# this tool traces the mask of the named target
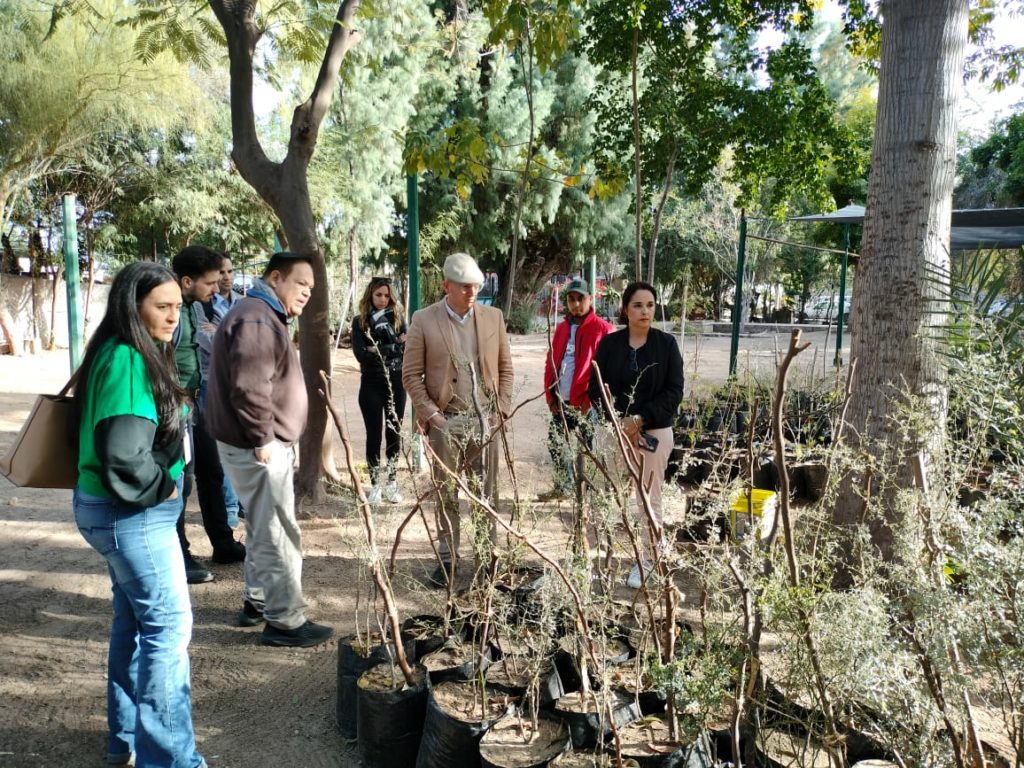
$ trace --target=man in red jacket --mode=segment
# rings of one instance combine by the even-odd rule
[[[567,310],[565,318],[555,329],[551,347],[545,361],[544,383],[547,402],[552,415],[549,431],[548,445],[555,468],[554,489],[537,497],[543,501],[571,496],[575,479],[575,452],[571,447],[573,435],[589,444],[590,428],[586,415],[591,409],[588,388],[592,360],[599,342],[606,335],[615,330],[614,326],[602,319],[593,311],[591,294],[587,282],[579,278],[571,280],[563,292]]]

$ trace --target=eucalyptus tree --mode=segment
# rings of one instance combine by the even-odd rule
[[[926,474],[934,468],[939,442],[944,432],[948,397],[939,339],[934,329],[942,326],[946,291],[934,275],[950,274],[949,242],[953,184],[955,177],[956,122],[961,93],[968,33],[968,0],[888,0],[882,3],[881,47],[877,117],[862,246],[851,321],[851,359],[856,360],[848,414],[850,439],[861,449],[880,460],[884,455],[894,457],[895,484],[881,492],[860,487],[868,480],[849,478],[834,513],[838,522],[852,526],[863,519],[863,490],[879,500],[878,515],[873,517],[872,540],[885,554],[891,553],[895,490],[913,485],[912,456],[921,455]],[[919,401],[928,416],[906,437],[894,415],[908,397]]]

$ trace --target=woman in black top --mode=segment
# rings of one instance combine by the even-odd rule
[[[626,437],[642,461],[644,485],[650,483],[649,495],[654,519],[660,528],[662,521],[662,487],[667,464],[673,445],[673,426],[683,395],[684,382],[682,357],[675,338],[653,327],[657,297],[654,287],[644,282],[633,282],[623,292],[619,321],[628,327],[605,336],[597,348],[595,362],[611,394],[612,404],[621,422]],[[602,401],[598,376],[592,371],[589,389],[590,401],[599,407]],[[631,587],[639,588],[641,581],[639,567],[634,567],[627,581]]]
[[[406,405],[406,394],[402,384],[402,363],[407,329],[402,314],[402,307],[395,299],[389,277],[373,277],[360,300],[358,315],[352,321],[352,348],[361,368],[359,403],[366,429],[366,455],[372,484],[366,496],[370,503],[376,504],[383,498],[395,504],[403,501],[396,479],[398,460],[401,447],[400,431]],[[387,483],[381,485],[380,458],[382,430],[386,435]]]

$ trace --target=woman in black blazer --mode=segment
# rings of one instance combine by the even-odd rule
[[[638,281],[628,285],[623,293],[619,321],[627,326],[603,338],[596,351],[595,360],[601,376],[611,394],[612,405],[621,421],[625,436],[642,460],[644,484],[650,483],[650,498],[653,515],[660,529],[662,521],[662,488],[664,476],[673,445],[673,426],[683,395],[684,382],[682,358],[676,338],[653,327],[657,297],[654,287],[647,283]],[[599,381],[596,372],[592,372],[589,388],[590,401],[598,407],[602,401]],[[639,588],[642,584],[638,565],[633,567],[628,580],[629,587]]]

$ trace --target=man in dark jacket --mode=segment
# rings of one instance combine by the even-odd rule
[[[205,383],[205,374],[200,346],[200,327],[206,322],[201,305],[209,300],[216,290],[222,256],[220,252],[202,245],[189,245],[176,254],[172,261],[172,268],[178,278],[183,300],[179,323],[174,336],[176,366],[180,384],[189,394],[194,406],[191,428],[192,456],[185,473],[182,516],[179,520],[178,532],[184,555],[188,582],[195,584],[213,580],[213,574],[192,557],[184,526],[184,509],[194,483],[205,530],[213,548],[213,562],[224,564],[239,562],[245,559],[245,546],[234,540],[223,493],[224,474],[215,444],[206,427],[205,405],[200,395]]]
[[[593,356],[600,340],[616,328],[593,312],[591,294],[587,282],[578,278],[572,280],[563,291],[567,312],[565,318],[556,327],[549,352],[545,359],[544,385],[546,398],[552,417],[549,427],[548,446],[555,469],[554,489],[537,497],[543,501],[567,497],[572,493],[575,478],[575,451],[571,448],[574,437],[589,442],[590,427],[585,419],[591,408],[588,387]]]
[[[208,393],[208,426],[216,439],[222,462],[246,511],[246,546],[244,603],[238,624],[251,627],[266,621],[260,643],[273,646],[306,647],[322,643],[333,634],[333,629],[307,620],[301,582],[302,561],[301,534],[295,515],[293,481],[295,446],[305,426],[308,404],[299,358],[290,338],[290,321],[301,314],[315,285],[311,256],[284,252],[273,254],[262,277],[224,318],[215,333]]]

